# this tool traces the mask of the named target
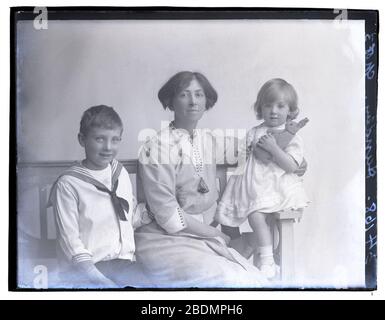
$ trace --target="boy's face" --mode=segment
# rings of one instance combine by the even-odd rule
[[[108,165],[115,157],[118,151],[119,145],[121,138],[122,128],[108,129],[93,127],[88,132],[85,136],[81,133],[79,133],[78,137],[80,145],[85,149],[86,158],[83,164],[88,168],[92,170],[100,170],[105,169]]]

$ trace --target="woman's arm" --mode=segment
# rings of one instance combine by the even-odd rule
[[[139,157],[139,176],[142,183],[146,199],[149,209],[153,215],[159,226],[163,228],[168,234],[174,234],[182,231],[186,231],[198,236],[207,237],[222,237],[225,241],[229,240],[227,236],[223,234],[220,230],[200,222],[184,212],[178,203],[176,191],[177,164],[173,161],[162,163],[159,159],[158,154],[163,155],[165,159],[170,159],[170,149],[165,147],[165,143],[159,145],[156,141],[145,147],[141,151]],[[160,149],[155,149],[157,147]]]
[[[143,188],[146,195],[146,199],[150,209],[159,225],[170,234],[176,233],[182,231],[186,231],[198,236],[207,237],[220,237],[224,239],[227,244],[231,239],[215,227],[202,223],[184,212],[177,201],[175,193],[175,172],[172,165],[163,165],[139,164],[141,177],[143,184]]]
[[[257,144],[259,146],[270,153],[273,157],[273,161],[287,173],[293,173],[298,169],[298,165],[294,159],[288,154],[279,147],[275,139],[270,133],[261,137]]]

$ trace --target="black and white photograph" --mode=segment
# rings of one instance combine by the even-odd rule
[[[258,9],[114,8],[77,8],[33,7],[13,9],[15,152],[16,189],[15,211],[9,214],[15,221],[15,290],[53,289],[57,290],[98,289],[143,290],[155,289],[290,290],[294,289],[371,290],[376,288],[377,231],[376,222],[376,189],[375,135],[377,92],[378,13],[374,10]]]

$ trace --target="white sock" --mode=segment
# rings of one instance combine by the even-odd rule
[[[267,245],[269,246],[258,247],[258,250],[260,257],[261,264],[265,264],[270,265],[274,264],[274,260],[273,249],[272,245]]]

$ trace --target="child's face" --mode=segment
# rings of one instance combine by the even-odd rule
[[[85,150],[86,158],[83,164],[88,168],[92,170],[100,170],[105,169],[108,165],[115,157],[118,151],[119,145],[121,138],[122,128],[108,129],[94,127],[89,130],[86,136],[80,133],[78,137],[81,145]]]
[[[266,125],[270,127],[276,127],[281,125],[285,123],[289,114],[290,110],[289,106],[285,99],[281,96],[274,100],[264,104],[261,109],[262,117],[264,120]]]

